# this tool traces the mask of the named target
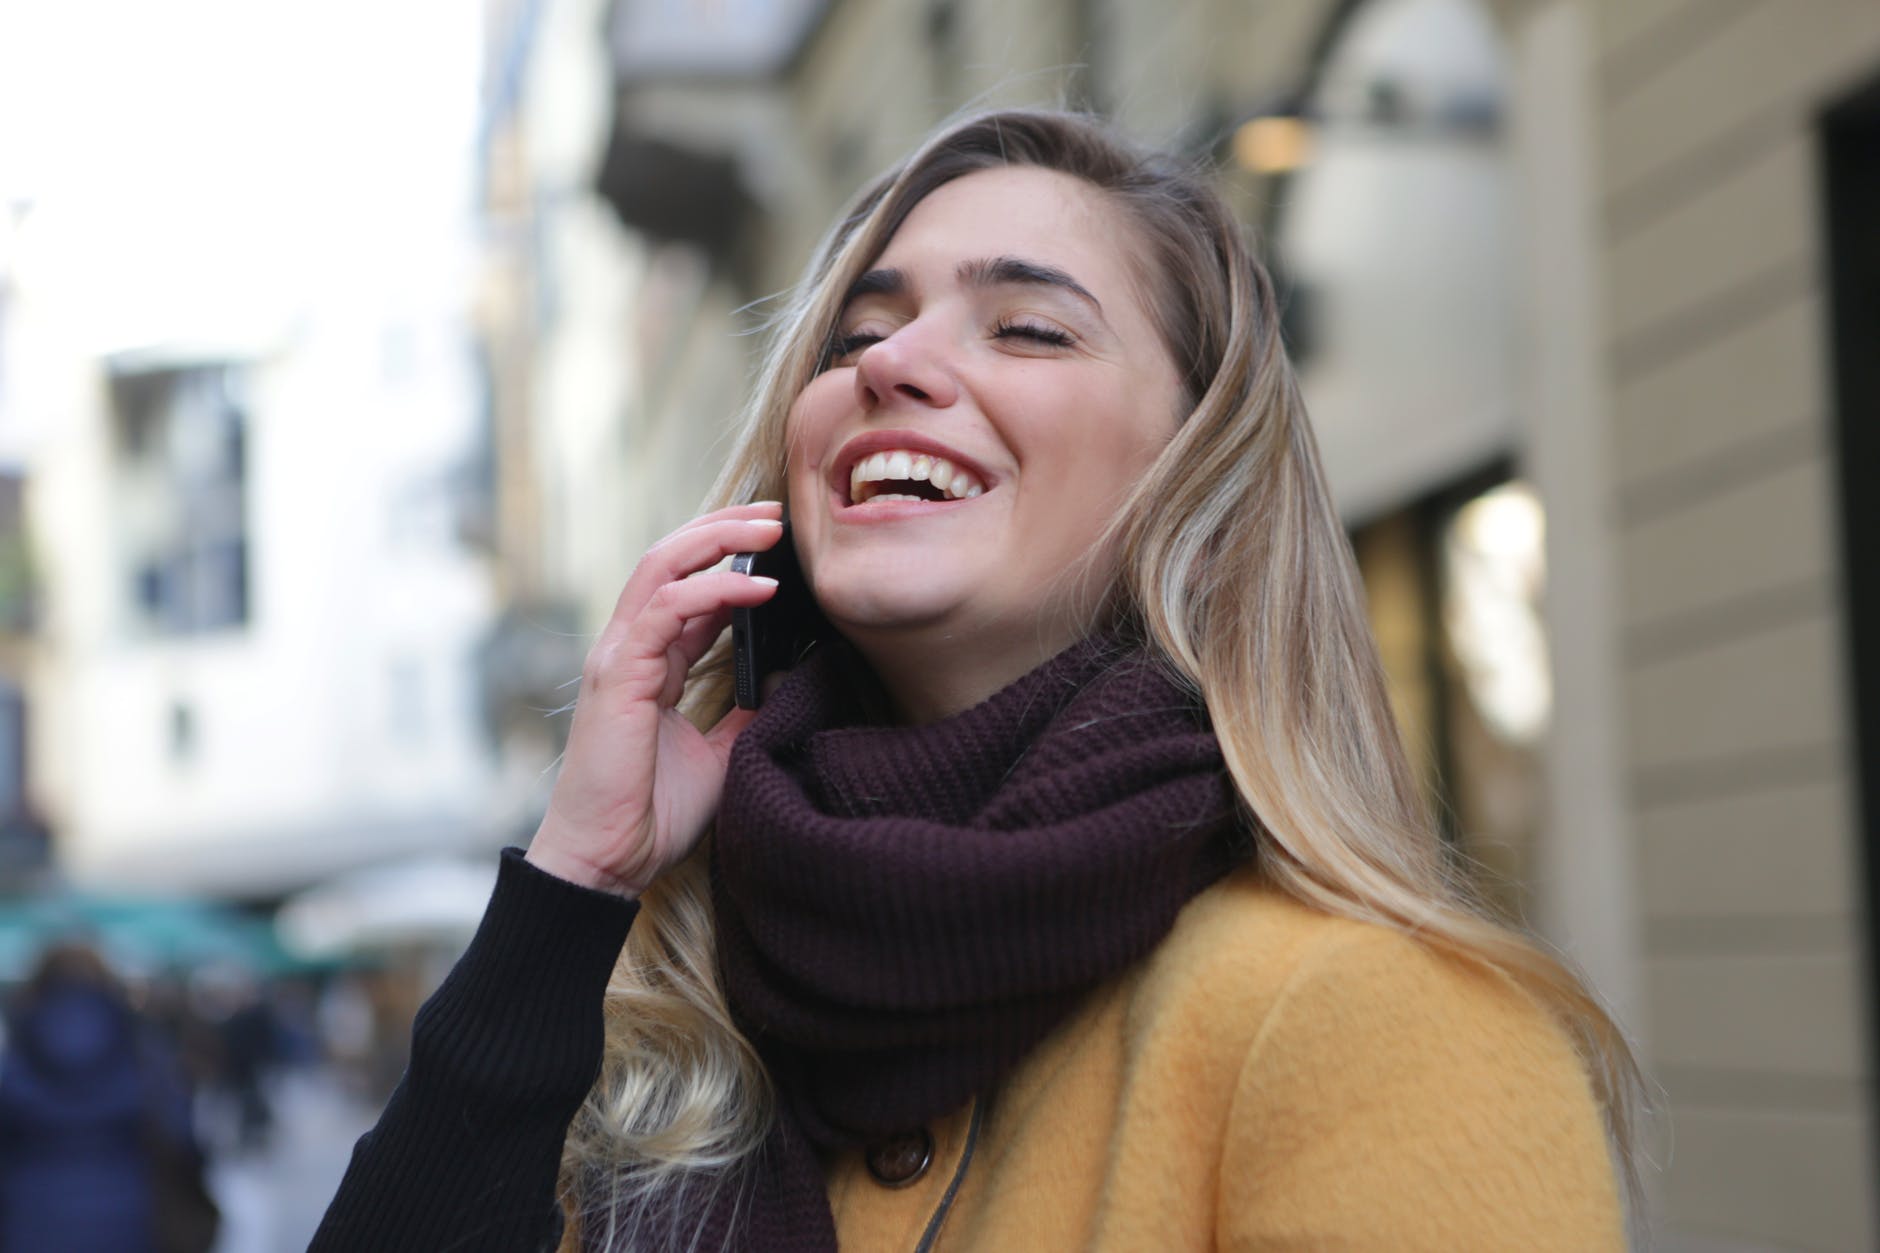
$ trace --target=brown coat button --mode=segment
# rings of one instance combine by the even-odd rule
[[[904,1187],[919,1179],[931,1165],[935,1140],[926,1128],[918,1128],[868,1147],[865,1156],[867,1167],[876,1181],[887,1187]]]

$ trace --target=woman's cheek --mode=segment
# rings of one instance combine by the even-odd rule
[[[805,477],[818,477],[825,462],[836,450],[831,446],[835,425],[840,416],[842,397],[852,394],[852,386],[841,377],[848,371],[831,371],[817,377],[799,395],[786,420],[786,438],[788,478],[793,486]]]

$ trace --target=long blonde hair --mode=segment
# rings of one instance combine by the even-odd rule
[[[1202,693],[1255,836],[1254,868],[1277,888],[1326,912],[1396,927],[1457,958],[1508,977],[1553,1013],[1576,1044],[1602,1106],[1629,1198],[1637,1205],[1633,1123],[1641,1080],[1622,1032],[1570,968],[1484,908],[1429,816],[1394,719],[1347,537],[1331,499],[1280,333],[1274,289],[1239,223],[1203,174],[1168,156],[1134,149],[1096,118],[1054,111],[1008,109],[951,124],[863,194],[826,238],[767,356],[739,442],[711,495],[712,506],[782,496],[789,406],[823,363],[845,293],[921,198],[953,178],[1002,164],[1038,166],[1078,177],[1107,193],[1137,228],[1139,283],[1184,384],[1187,417],[1115,519],[1108,539],[1121,558],[1110,603],[1136,618],[1149,644]],[[773,1113],[768,1081],[755,1051],[736,1029],[716,974],[703,847],[650,890],[608,990],[606,1052],[601,1078],[569,1133],[563,1183],[598,1248],[631,1241],[630,1215],[680,1201],[678,1191],[723,1186],[763,1140]],[[707,724],[730,707],[723,647],[697,666],[687,688],[688,713]]]

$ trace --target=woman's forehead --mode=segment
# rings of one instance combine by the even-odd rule
[[[1098,295],[1126,284],[1138,242],[1128,221],[1102,190],[1075,176],[1037,167],[1009,166],[976,171],[941,185],[914,206],[868,270],[917,270],[930,281],[963,266],[1005,256],[1053,266],[1072,275]]]

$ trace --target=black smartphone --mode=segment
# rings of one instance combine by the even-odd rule
[[[818,607],[798,560],[790,528],[787,523],[775,545],[766,551],[734,554],[730,569],[745,574],[775,578],[779,585],[771,600],[755,607],[733,607],[732,622],[736,704],[743,709],[757,709],[761,703],[761,684],[768,675],[794,667],[816,644],[834,633]]]

